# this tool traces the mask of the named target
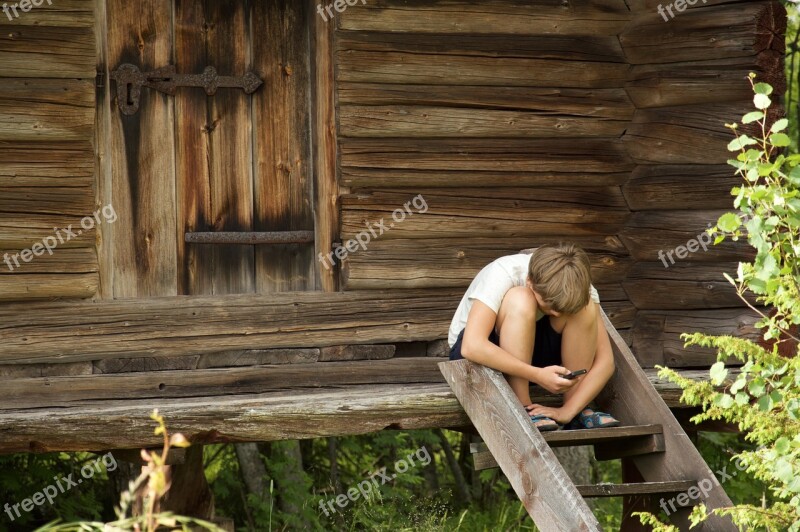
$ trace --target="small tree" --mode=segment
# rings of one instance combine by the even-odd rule
[[[756,130],[752,135],[741,133],[739,124],[726,125],[737,135],[728,148],[739,155],[729,162],[743,179],[742,185],[733,189],[735,212],[724,214],[712,230],[718,243],[728,238],[735,240],[745,237],[756,252],[753,262],[741,262],[735,278],[725,274],[742,299],[762,317],[757,326],[764,331],[764,342],[758,343],[746,339],[697,333],[682,336],[688,344],[716,348],[719,360],[711,367],[709,381],[695,381],[684,378],[670,369],[660,368],[660,375],[681,386],[683,403],[702,407],[703,412],[693,418],[693,422],[722,419],[735,424],[758,449],[741,453],[735,456],[755,478],[762,480],[772,489],[775,502],[758,505],[744,504],[713,510],[717,514],[730,516],[736,525],[744,529],[800,531],[800,361],[797,344],[797,326],[800,320],[800,154],[784,155],[791,139],[784,133],[789,124],[786,119],[777,120],[769,127],[767,113],[771,105],[772,86],[756,82],[755,75],[750,74],[756,109],[742,118],[743,129]],[[657,531],[678,531],[675,527],[662,524],[651,514],[641,513],[639,518]],[[743,365],[738,375],[730,375],[723,360],[738,359]],[[691,517],[693,524],[703,522],[708,510],[702,505],[695,508]],[[770,310],[765,311],[753,306],[747,296]]]

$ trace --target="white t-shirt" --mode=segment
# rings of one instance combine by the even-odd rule
[[[483,268],[474,279],[460,302],[449,328],[448,343],[450,347],[454,345],[460,333],[466,326],[468,316],[472,306],[473,300],[478,300],[485,304],[497,314],[503,299],[508,290],[517,286],[525,286],[527,278],[531,254],[517,254],[499,258]],[[599,296],[594,286],[590,286],[590,296],[593,301],[600,303]],[[544,314],[540,309],[537,313],[537,320],[543,318]]]

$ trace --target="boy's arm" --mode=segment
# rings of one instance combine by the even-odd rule
[[[473,304],[469,314],[462,342],[461,352],[463,357],[473,362],[498,370],[505,374],[522,378],[541,385],[553,393],[560,393],[573,386],[573,382],[565,379],[559,378],[554,374],[550,375],[544,375],[545,370],[533,366],[517,358],[488,340],[496,322],[497,315],[489,306],[476,299]],[[562,374],[569,372],[564,368],[559,368]],[[560,386],[564,389],[554,389],[554,386]]]

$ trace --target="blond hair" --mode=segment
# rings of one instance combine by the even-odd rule
[[[538,248],[533,252],[529,265],[529,277],[534,289],[553,310],[565,314],[575,314],[587,305],[590,297],[591,277],[591,269],[589,260],[585,252],[577,245],[570,243],[561,243],[557,245],[545,245]]]

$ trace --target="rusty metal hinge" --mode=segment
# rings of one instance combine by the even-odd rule
[[[193,87],[204,88],[207,95],[211,96],[215,94],[218,88],[242,88],[247,95],[254,92],[264,83],[254,72],[249,72],[242,76],[220,76],[214,67],[207,67],[202,74],[177,74],[174,65],[163,67],[150,72],[143,73],[133,64],[122,64],[118,69],[112,72],[110,77],[116,81],[118,106],[123,114],[130,115],[135,114],[138,110],[142,87],[147,87],[169,95],[175,95],[177,87]]]

